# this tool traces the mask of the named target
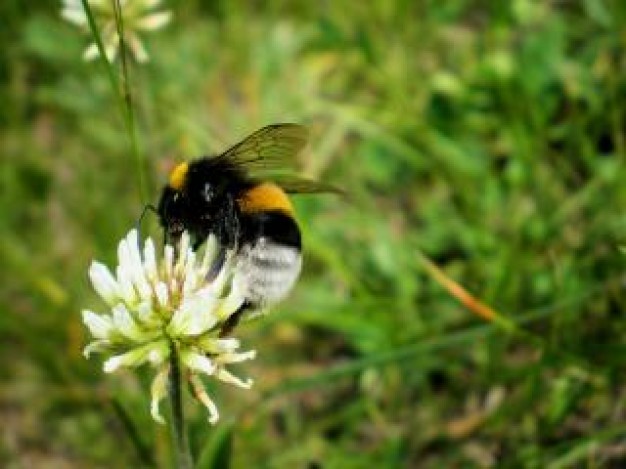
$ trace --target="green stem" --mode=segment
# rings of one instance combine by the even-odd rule
[[[99,32],[99,29],[96,23],[90,6],[87,0],[81,0],[84,9],[88,20],[89,27],[98,49],[100,60],[104,65],[111,87],[118,102],[121,111],[123,111],[123,104],[120,100],[118,81],[112,66],[107,57],[105,51]]]
[[[107,58],[100,34],[98,26],[95,21],[91,8],[87,0],[80,0],[87,16],[89,27],[96,43],[101,61],[105,67],[110,84],[116,98],[126,129],[129,139],[132,153],[136,162],[138,177],[138,183],[141,197],[143,202],[147,201],[147,190],[144,175],[143,161],[139,147],[138,139],[136,133],[135,119],[131,96],[129,74],[126,55],[126,49],[124,41],[124,32],[123,17],[121,13],[121,6],[118,0],[112,0],[115,14],[117,31],[120,38],[120,55],[122,63],[122,76],[123,80],[122,84],[123,90],[120,89],[120,85],[112,63]]]
[[[130,78],[129,67],[127,57],[127,49],[125,41],[124,26],[123,18],[120,0],[114,0],[114,10],[116,21],[117,32],[120,39],[120,56],[122,76],[123,100],[125,107],[124,118],[130,141],[131,148],[136,164],[140,194],[143,202],[147,202],[147,190],[144,175],[144,168],[142,154],[140,151],[137,137],[133,104],[130,86]]]
[[[171,408],[171,417],[170,421],[175,447],[177,462],[178,469],[193,469],[193,464],[184,421],[184,417],[182,401],[182,393],[180,364],[177,347],[173,342],[170,342],[170,376],[168,388],[168,392]]]

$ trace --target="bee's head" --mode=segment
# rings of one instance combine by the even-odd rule
[[[207,159],[200,159],[191,164],[182,163],[175,167],[170,175],[168,183],[162,192],[157,211],[164,231],[166,242],[176,244],[185,230],[189,232],[195,245],[201,244],[211,232],[221,237],[225,216],[225,211],[230,214],[229,207],[233,207],[228,181],[233,179],[211,160]]]
[[[157,211],[161,225],[164,229],[165,241],[171,243],[177,244],[183,232],[186,228],[185,220],[188,218],[188,208],[189,204],[185,195],[185,187],[187,183],[189,164],[185,162],[179,164],[171,171],[168,183],[163,190],[158,204]]]
[[[161,225],[164,228],[165,242],[177,244],[183,232],[186,228],[185,224],[186,214],[188,211],[186,198],[182,192],[176,190],[169,186],[167,186],[163,189],[157,210]]]

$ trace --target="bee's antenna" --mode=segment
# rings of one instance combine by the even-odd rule
[[[141,228],[142,222],[147,212],[150,211],[155,212],[153,213],[158,214],[158,212],[155,206],[151,204],[146,204],[143,209],[141,214],[138,219],[136,223],[136,230],[138,234],[138,243],[141,244],[142,238],[141,232]]]

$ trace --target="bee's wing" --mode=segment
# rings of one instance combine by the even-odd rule
[[[308,135],[307,129],[301,125],[289,123],[283,123],[266,126],[258,130],[219,156],[232,164],[241,166],[250,171],[279,170],[288,169],[293,166],[293,159],[307,143]]]
[[[345,191],[332,185],[318,181],[292,176],[272,176],[271,180],[284,190],[285,192],[298,194],[331,193],[346,196]]]
[[[282,176],[274,173],[291,169],[294,158],[307,143],[308,135],[308,130],[301,125],[289,123],[268,125],[258,130],[219,156],[230,163],[239,166],[252,173],[269,172],[267,177],[288,193],[333,193],[345,195],[344,191],[329,184],[293,176]]]

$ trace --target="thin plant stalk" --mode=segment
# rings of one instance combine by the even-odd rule
[[[89,27],[98,49],[101,62],[104,64],[110,84],[113,90],[121,111],[124,107],[119,94],[119,88],[118,81],[113,68],[112,64],[108,61],[99,31],[98,27],[93,16],[93,14],[89,5],[88,0],[81,0],[84,9],[88,20]]]
[[[184,414],[182,402],[182,385],[179,359],[176,345],[170,341],[170,373],[168,387],[168,392],[171,408],[171,416],[170,423],[173,436],[177,462],[178,469],[191,469],[193,465],[184,419]]]
[[[131,145],[131,149],[136,163],[140,193],[143,201],[147,202],[147,191],[144,173],[144,165],[142,153],[140,152],[136,129],[133,103],[130,85],[130,76],[126,45],[124,41],[124,24],[120,0],[113,0],[117,31],[120,39],[120,55],[122,78],[122,84],[123,102],[125,106],[124,118]]]
[[[122,63],[123,91],[120,87],[119,81],[112,63],[107,58],[98,27],[96,23],[91,9],[87,0],[81,0],[84,9],[88,20],[89,27],[99,52],[100,59],[105,67],[110,84],[115,96],[124,122],[131,147],[131,151],[136,162],[138,183],[140,191],[140,195],[143,202],[147,201],[147,190],[145,182],[143,167],[143,162],[136,133],[136,129],[133,106],[131,95],[129,77],[123,33],[123,18],[121,12],[121,6],[118,0],[113,0],[117,28],[120,39],[120,54]]]

